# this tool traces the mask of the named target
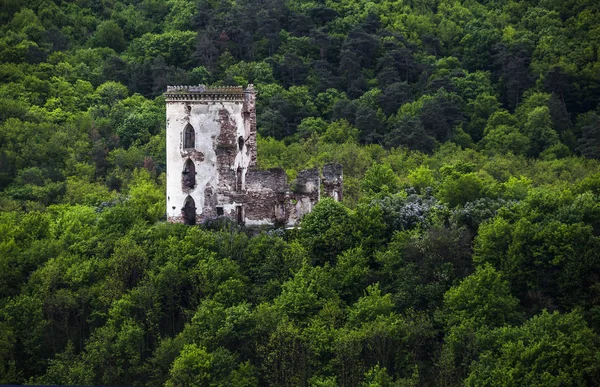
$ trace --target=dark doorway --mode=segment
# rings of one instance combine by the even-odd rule
[[[195,165],[194,163],[191,159],[187,159],[186,163],[185,163],[183,172],[182,173],[182,181],[184,188],[192,188],[195,186],[196,182],[196,178]]]
[[[195,202],[192,197],[188,195],[186,199],[185,200],[183,210],[184,220],[185,224],[191,225],[195,225],[196,223],[196,211]]]

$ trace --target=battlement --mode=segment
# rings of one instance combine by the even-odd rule
[[[232,86],[210,87],[201,84],[194,86],[179,85],[173,86],[167,86],[167,90],[165,94],[166,101],[186,101],[203,100],[226,101],[238,101],[243,102],[246,94],[255,93],[253,85],[249,84],[245,90],[240,86]]]

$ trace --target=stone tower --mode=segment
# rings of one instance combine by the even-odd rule
[[[168,86],[165,96],[166,101],[167,193],[167,220],[192,224],[220,216],[227,216],[242,224],[251,226],[270,225],[293,226],[305,214],[310,212],[323,194],[340,201],[342,197],[342,166],[338,164],[324,165],[322,178],[318,169],[299,172],[292,192],[285,173],[281,168],[264,171],[257,171],[255,92],[252,84],[244,90],[240,87],[209,88],[200,86]]]
[[[194,224],[204,218],[227,214],[243,219],[243,203],[235,199],[235,195],[244,191],[247,171],[256,164],[256,130],[255,93],[251,84],[245,91],[240,87],[208,88],[201,86],[171,86],[167,88],[166,96],[167,168],[167,216],[170,221]]]

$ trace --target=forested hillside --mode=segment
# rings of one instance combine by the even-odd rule
[[[600,3],[596,0],[408,0],[367,2],[360,0],[289,1],[285,0],[0,0],[0,384],[223,386],[318,386],[599,385],[600,373]],[[323,200],[297,229],[250,233],[221,218],[194,227],[165,223],[165,111],[163,94],[167,85],[256,85],[260,168],[283,167],[292,181],[300,169],[337,161],[344,165],[344,202]]]

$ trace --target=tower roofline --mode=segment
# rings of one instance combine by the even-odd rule
[[[195,86],[167,86],[167,92],[164,94],[166,101],[206,100],[225,101],[244,101],[244,95],[250,93],[255,93],[253,84],[249,84],[245,90],[240,86],[208,87],[202,84]]]

